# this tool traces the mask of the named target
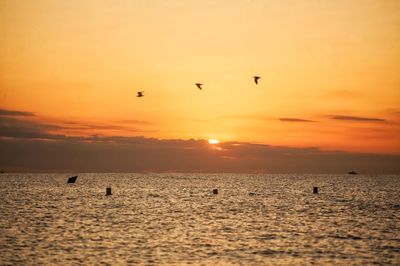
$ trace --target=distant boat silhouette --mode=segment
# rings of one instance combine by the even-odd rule
[[[76,180],[78,176],[71,176],[73,177],[69,177],[67,183],[75,183]]]
[[[252,77],[254,78],[254,82],[257,84],[258,84],[258,80],[262,77],[256,76]]]
[[[357,175],[357,173],[353,171],[349,172],[348,173],[348,174],[353,175]]]
[[[144,91],[139,91],[138,93],[137,91],[137,96],[135,97],[144,97],[144,93],[143,95]]]
[[[195,83],[196,86],[201,90],[202,90],[202,87],[200,87],[204,84],[199,83]]]

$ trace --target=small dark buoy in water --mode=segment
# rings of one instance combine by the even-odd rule
[[[67,183],[75,183],[76,180],[78,176],[71,176],[73,177],[69,177]]]
[[[318,187],[313,187],[313,192],[314,194],[318,194]]]
[[[109,188],[106,188],[106,196],[112,195],[111,191],[111,187],[107,187]]]
[[[213,189],[213,194],[218,194],[218,189]]]

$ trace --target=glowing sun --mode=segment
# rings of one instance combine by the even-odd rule
[[[209,144],[217,144],[221,142],[216,139],[210,139],[208,140]]]

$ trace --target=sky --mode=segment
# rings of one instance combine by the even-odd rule
[[[370,172],[400,172],[400,119],[400,1],[360,0],[343,1],[303,0],[264,1],[260,0],[199,1],[155,0],[108,1],[98,0],[57,0],[16,1],[2,0],[0,4],[0,148],[0,167],[12,171],[207,171],[340,172],[355,166]],[[179,167],[170,158],[192,158]],[[63,164],[45,163],[55,157],[63,158]],[[76,150],[67,156],[62,155],[66,147]],[[315,158],[314,164],[306,163],[311,152]],[[262,76],[257,86],[252,79],[255,75]],[[72,154],[79,154],[83,163],[78,163]],[[136,91],[144,91],[144,97],[136,98]],[[219,144],[208,144],[209,139],[220,140]],[[203,91],[194,86],[198,82],[203,84]],[[327,157],[333,164],[322,163]],[[97,166],[103,160],[111,163]],[[150,161],[139,154],[148,154]],[[294,153],[290,160],[284,156]],[[37,162],[40,155],[45,162]],[[140,148],[132,143],[140,142]]]

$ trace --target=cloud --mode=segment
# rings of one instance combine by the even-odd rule
[[[276,118],[268,116],[256,115],[237,115],[235,116],[225,116],[225,118],[251,120],[270,121],[276,121]],[[303,123],[312,122],[310,123],[317,122],[317,121],[305,119],[297,118],[286,117],[282,117],[277,119],[283,122],[305,122]]]
[[[388,108],[385,110],[388,114],[398,116],[400,115],[400,110],[396,108]]]
[[[0,109],[0,116],[34,116],[34,113],[30,112],[20,111],[16,111],[10,110]]]
[[[72,140],[70,139],[85,141],[119,141],[123,139],[123,137],[112,137],[114,138],[105,137],[101,140],[95,136],[85,137],[69,137],[63,134],[48,133],[52,131],[56,131],[60,132],[72,130],[82,130],[82,132],[89,133],[94,131],[92,130],[115,130],[135,132],[141,132],[135,129],[114,125],[99,125],[83,124],[73,123],[72,127],[59,126],[59,125],[41,123],[33,121],[28,121],[7,117],[0,117],[0,137],[16,138],[31,139],[37,139],[58,140],[63,139]]]
[[[278,173],[345,173],[351,170],[355,170],[364,173],[400,173],[400,155],[387,155],[335,152],[327,152],[315,147],[299,148],[240,142],[226,142],[216,145],[210,145],[207,140],[192,140],[172,139],[166,140],[136,136],[132,137],[116,136],[90,136],[74,137],[51,133],[65,130],[63,126],[21,120],[10,117],[0,117],[0,168],[7,171],[58,172],[169,172],[255,172]]]
[[[50,134],[46,131],[60,129],[60,127],[55,125],[44,124],[30,121],[25,121],[7,117],[0,117],[0,137],[21,138],[31,138],[54,139],[59,139],[61,135]]]
[[[134,127],[131,125],[136,125],[140,126],[147,125],[151,125],[151,123],[145,121],[133,120],[120,120],[115,122],[105,123],[90,123],[74,121],[64,121],[60,123],[64,129],[69,131],[90,132],[96,130],[102,131],[103,130],[108,131],[113,130],[111,131],[131,132],[129,133],[136,132],[155,132],[156,130],[143,129]]]
[[[22,120],[17,118],[5,116],[0,116],[0,137],[34,139],[40,139],[55,140],[66,139],[70,140],[72,139],[86,141],[121,141],[124,137],[118,137],[110,138],[106,137],[101,140],[95,137],[69,137],[64,134],[73,132],[77,135],[94,135],[104,131],[118,131],[123,133],[130,132],[149,132],[151,131],[111,124],[93,124],[70,121],[64,122],[59,125],[54,124],[50,124],[27,120]],[[61,132],[61,134],[54,134],[54,132]]]
[[[331,119],[338,120],[348,121],[361,122],[384,122],[387,120],[380,118],[362,117],[353,116],[337,115],[331,115],[329,116]]]
[[[73,124],[69,123],[70,125],[74,125],[65,127],[65,129],[69,129],[88,130],[92,130],[90,129],[97,130],[111,130],[130,131],[139,131],[139,130],[118,125],[110,124],[93,124],[81,123],[77,123]]]
[[[279,118],[280,121],[285,122],[316,122],[316,121],[304,119],[294,118]]]
[[[346,173],[352,169],[364,173],[400,173],[400,155],[386,155],[337,152],[326,152],[314,147],[306,148],[298,148],[239,142],[229,142],[218,144],[219,150],[214,148],[205,140],[179,140],[164,140],[152,138],[136,137],[120,137],[116,136],[106,137],[97,136],[87,137],[78,137],[56,136],[50,141],[37,138],[0,138],[0,168],[7,171],[58,172],[201,172],[255,172],[278,173]]]

